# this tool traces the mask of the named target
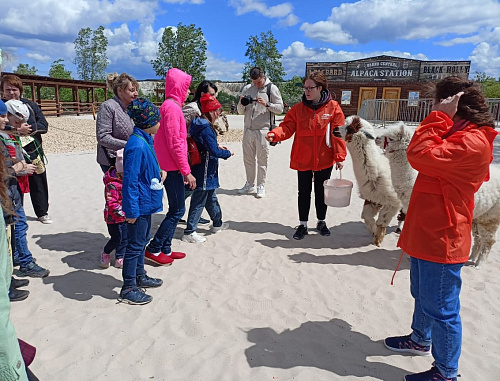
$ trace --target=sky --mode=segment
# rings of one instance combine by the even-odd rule
[[[250,36],[257,36],[270,30],[278,42],[276,47],[282,55],[282,63],[288,79],[295,75],[305,76],[305,62],[341,62],[381,55],[386,55],[420,60],[447,61],[454,60],[471,61],[470,79],[480,72],[495,78],[500,78],[500,0],[369,0],[347,1],[296,0],[292,1],[254,0],[18,0],[5,3],[0,24],[0,48],[9,55],[3,62],[3,70],[11,72],[21,63],[36,67],[39,75],[48,75],[52,62],[61,59],[74,78],[79,79],[74,63],[74,42],[81,28],[97,29],[102,24],[108,39],[107,55],[109,60],[107,72],[127,72],[139,80],[158,79],[150,62],[154,58],[165,27],[193,24],[201,29],[207,42],[207,65],[206,78],[212,80],[235,81],[241,80],[243,66],[248,60],[245,54]]]

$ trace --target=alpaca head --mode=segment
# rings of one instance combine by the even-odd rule
[[[343,138],[347,143],[351,142],[354,138],[365,139],[369,139],[374,140],[374,131],[373,127],[370,123],[356,115],[350,116],[345,119],[345,124],[340,129]]]
[[[378,135],[376,139],[376,143],[386,152],[391,152],[399,150],[406,150],[412,138],[413,134],[413,130],[408,127],[402,122],[399,122],[389,126]]]

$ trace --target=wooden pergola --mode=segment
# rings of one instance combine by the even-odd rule
[[[23,85],[31,88],[31,100],[37,103],[41,108],[45,115],[51,115],[60,116],[64,114],[74,114],[79,115],[83,113],[95,113],[99,105],[107,99],[106,83],[68,79],[64,79],[42,76],[11,73],[3,72],[2,76],[9,74],[13,74],[19,77],[22,81]],[[72,102],[64,102],[60,101],[60,90],[65,88],[72,89]],[[54,99],[41,99],[41,90],[43,87],[54,88]],[[96,89],[102,89],[104,93],[104,99],[97,99]],[[86,99],[80,99],[79,90],[85,91]]]

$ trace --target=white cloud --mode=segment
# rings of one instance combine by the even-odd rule
[[[186,3],[191,4],[203,4],[206,2],[203,0],[162,0],[163,2],[173,4],[182,4]]]
[[[207,50],[207,59],[206,63],[207,69],[205,77],[212,80],[235,81],[240,81],[242,77],[242,72],[244,64],[237,62],[234,60],[228,61],[222,58],[218,57],[211,52]]]
[[[51,56],[39,54],[37,53],[27,53],[26,56],[31,59],[36,61],[43,62],[53,62]]]
[[[476,47],[471,54],[470,58],[473,63],[471,71],[471,75],[475,74],[475,71],[481,72],[485,72],[489,76],[496,78],[500,78],[500,64],[499,49],[499,45],[491,45],[487,42],[483,42],[476,46]]]
[[[414,40],[448,36],[454,34],[463,36],[474,34],[482,28],[496,26],[500,17],[500,3],[496,0],[456,0],[452,3],[447,0],[361,0],[354,3],[343,3],[338,7],[334,7],[329,18],[312,24],[304,23],[301,28],[309,38],[337,44],[350,44],[354,42],[366,43],[370,41],[382,40],[391,41],[398,39]],[[332,36],[331,33],[340,33],[339,37]]]
[[[290,27],[295,25],[299,23],[299,19],[294,13],[290,14],[286,17],[282,19],[278,22],[278,26],[281,27]]]
[[[279,27],[288,27],[296,25],[299,21],[299,18],[292,13],[294,8],[292,4],[287,2],[272,6],[267,6],[265,2],[258,0],[230,0],[229,5],[235,8],[236,14],[240,16],[248,13],[255,12],[259,13],[264,16],[270,18],[276,18],[280,19],[277,25]]]

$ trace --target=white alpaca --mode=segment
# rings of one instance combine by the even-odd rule
[[[346,117],[345,125],[341,128],[347,147],[352,158],[354,174],[358,185],[360,197],[365,200],[361,217],[370,231],[374,234],[374,244],[380,246],[385,236],[387,226],[400,208],[401,204],[391,182],[389,162],[375,143],[373,128],[369,123],[357,116]],[[378,212],[378,219],[374,220]]]
[[[478,269],[481,264],[487,258],[496,239],[496,233],[500,223],[500,169],[490,165],[490,180],[483,183],[479,190],[474,195],[475,206],[473,214],[472,231],[474,242],[469,259]],[[402,210],[406,213],[410,196],[416,177],[416,172],[410,165],[407,159],[406,151],[413,134],[412,130],[401,122],[387,128],[383,133],[376,138],[377,144],[384,148],[390,163],[391,171],[391,178],[395,189],[402,202]]]
[[[414,183],[418,172],[412,168],[407,159],[406,151],[413,135],[413,130],[409,128],[401,121],[386,128],[382,132],[376,139],[376,144],[384,150],[385,154],[389,161],[391,172],[391,178],[393,186],[402,204],[401,212],[398,216],[398,227],[396,232],[400,233],[402,229]]]

